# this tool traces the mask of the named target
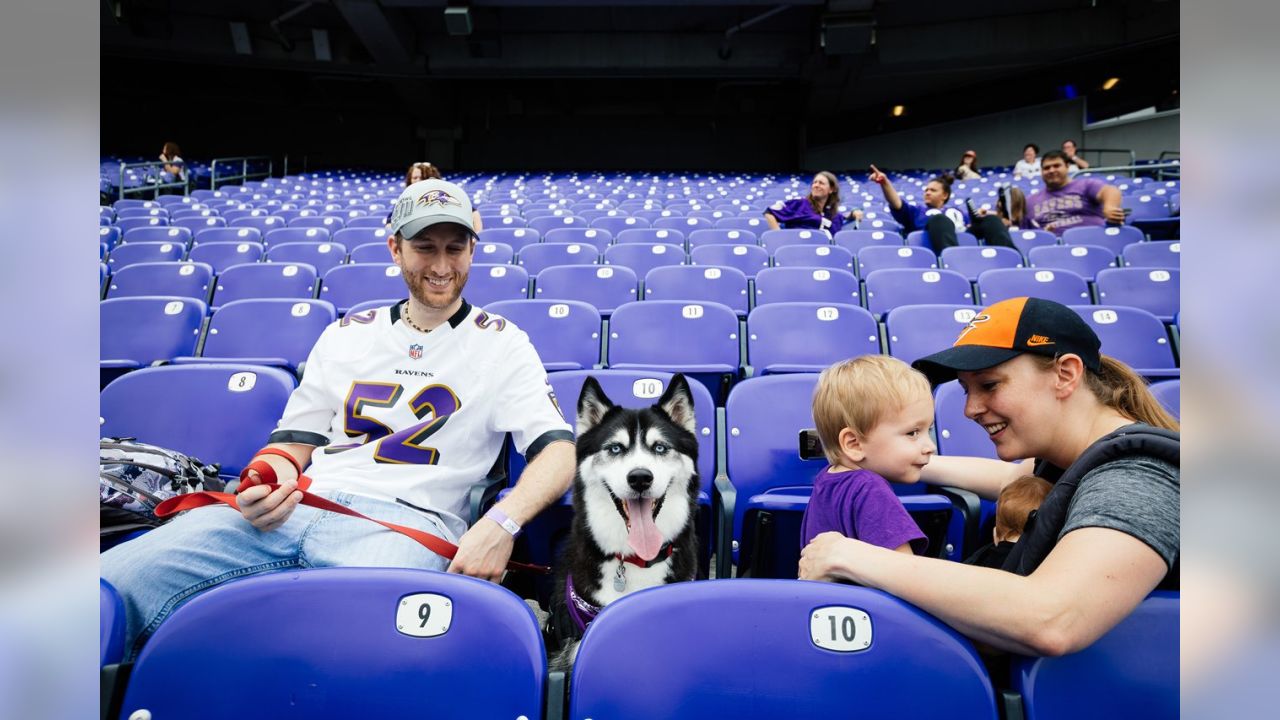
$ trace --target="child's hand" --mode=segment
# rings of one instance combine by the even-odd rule
[[[870,165],[871,172],[870,179],[871,181],[883,186],[888,182],[888,178],[883,172],[878,170],[874,165]]]

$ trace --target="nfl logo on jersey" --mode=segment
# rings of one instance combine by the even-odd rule
[[[412,344],[409,348],[409,358],[416,360],[421,358],[423,354],[423,346],[419,344]]]

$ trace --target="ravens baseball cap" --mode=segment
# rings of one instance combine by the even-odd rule
[[[394,206],[391,218],[391,232],[400,234],[403,238],[412,238],[426,228],[439,223],[449,222],[463,226],[472,237],[476,235],[472,222],[472,206],[468,197],[461,187],[443,180],[434,178],[417,182],[405,188]]]
[[[955,379],[957,371],[976,371],[993,367],[1025,353],[1054,357],[1065,354],[1077,354],[1091,371],[1098,372],[1101,364],[1100,340],[1086,322],[1073,310],[1056,302],[1040,298],[1018,297],[998,302],[978,312],[961,332],[952,347],[912,362],[913,367],[925,374],[933,385]]]

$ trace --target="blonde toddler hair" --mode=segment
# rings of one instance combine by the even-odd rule
[[[861,437],[872,431],[885,416],[900,410],[921,396],[930,396],[930,385],[925,376],[901,360],[885,355],[863,355],[839,362],[823,370],[817,382],[812,403],[812,413],[827,460],[833,465],[841,464],[839,434],[847,426]]]

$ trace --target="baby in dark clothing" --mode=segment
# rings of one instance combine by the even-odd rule
[[[1031,474],[1017,479],[1004,487],[998,497],[995,524],[992,543],[981,548],[964,561],[969,564],[1000,569],[1012,549],[1024,530],[1031,516],[1035,513],[1053,486],[1047,481]]]
[[[823,532],[833,531],[875,545],[907,553],[923,553],[928,541],[887,483],[915,483],[936,449],[929,433],[934,414],[929,384],[925,377],[900,360],[884,355],[864,355],[829,366],[819,377],[813,400],[813,416],[829,466],[819,473],[801,524],[802,547]]]

